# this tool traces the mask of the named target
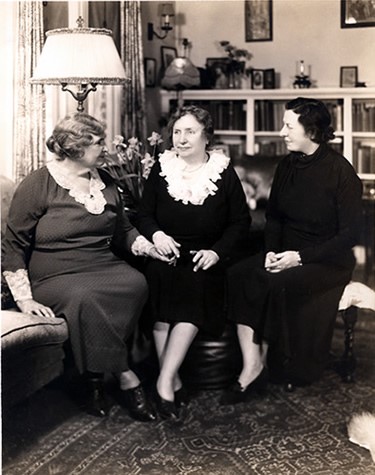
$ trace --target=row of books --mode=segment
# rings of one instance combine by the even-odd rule
[[[246,101],[224,101],[214,100],[210,101],[204,100],[202,101],[184,101],[184,105],[194,105],[206,109],[212,117],[214,122],[214,130],[246,130]],[[176,108],[176,101],[171,101],[170,106],[172,111]]]
[[[280,101],[260,100],[255,102],[254,108],[255,118],[255,131],[279,131],[283,125],[283,118],[285,110],[285,101]],[[341,99],[336,101],[323,101],[331,114],[333,128],[337,131],[343,131],[343,103]]]
[[[363,174],[375,174],[375,141],[373,142],[360,142],[355,144],[354,147],[355,167],[358,173]]]
[[[285,156],[288,152],[284,142],[282,139],[278,139],[276,138],[271,140],[263,138],[257,138],[257,141],[255,145],[255,152],[257,155],[268,156]],[[330,142],[330,146],[337,151],[342,154],[343,152],[343,146],[342,142]]]
[[[284,141],[280,139],[280,140],[274,139],[276,140],[266,140],[258,140],[255,144],[255,151],[256,155],[267,156],[282,156],[286,155],[287,151]]]
[[[353,101],[352,107],[353,117],[353,130],[357,132],[361,131],[364,132],[375,132],[375,100],[367,99],[365,100],[359,100]]]

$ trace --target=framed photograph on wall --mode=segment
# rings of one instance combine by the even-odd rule
[[[252,89],[263,89],[264,87],[264,70],[258,69],[254,69],[251,71],[252,79]]]
[[[173,47],[161,46],[161,56],[162,68],[165,70],[169,65],[177,56],[177,49]]]
[[[269,69],[265,69],[264,72],[264,79],[263,81],[264,85],[264,89],[275,89],[275,69],[271,68]]]
[[[344,66],[340,68],[340,87],[355,87],[358,80],[358,67],[356,66]]]
[[[156,60],[153,58],[144,58],[144,63],[145,83],[146,87],[155,87],[156,83]]]
[[[245,0],[245,42],[264,41],[272,41],[273,34],[272,13],[272,0]]]
[[[375,6],[373,0],[341,0],[341,28],[375,27]]]

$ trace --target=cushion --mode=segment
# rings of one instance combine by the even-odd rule
[[[1,337],[2,351],[5,352],[17,351],[28,348],[39,346],[57,344],[62,344],[68,337],[68,332],[67,325],[64,319],[60,318],[55,318],[41,317],[34,315],[30,315],[15,311],[5,311],[1,311]]]

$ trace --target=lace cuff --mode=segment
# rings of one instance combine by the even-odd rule
[[[150,252],[151,249],[155,246],[143,236],[139,235],[135,240],[132,245],[131,247],[131,251],[134,255],[139,256],[148,256]]]
[[[30,282],[27,271],[26,269],[18,269],[16,272],[4,271],[3,274],[10,290],[15,301],[22,301],[32,299],[32,295]]]

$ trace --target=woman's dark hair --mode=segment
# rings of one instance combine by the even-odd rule
[[[93,143],[93,136],[105,137],[105,128],[103,124],[93,117],[83,112],[79,112],[68,115],[56,125],[51,135],[46,142],[49,151],[55,154],[59,160],[63,160],[67,158],[74,160],[80,159],[85,154],[85,148]]]
[[[299,97],[286,103],[285,107],[287,111],[290,110],[299,115],[298,120],[304,128],[306,133],[312,141],[319,144],[327,142],[335,137],[334,130],[331,125],[331,116],[327,108],[324,103],[316,99]]]
[[[213,121],[211,116],[209,112],[204,109],[194,105],[193,105],[183,107],[174,114],[169,121],[167,128],[169,142],[169,146],[172,146],[172,137],[174,124],[182,117],[186,115],[190,115],[194,116],[197,121],[203,126],[203,131],[208,142],[207,149],[212,143],[214,134]]]

